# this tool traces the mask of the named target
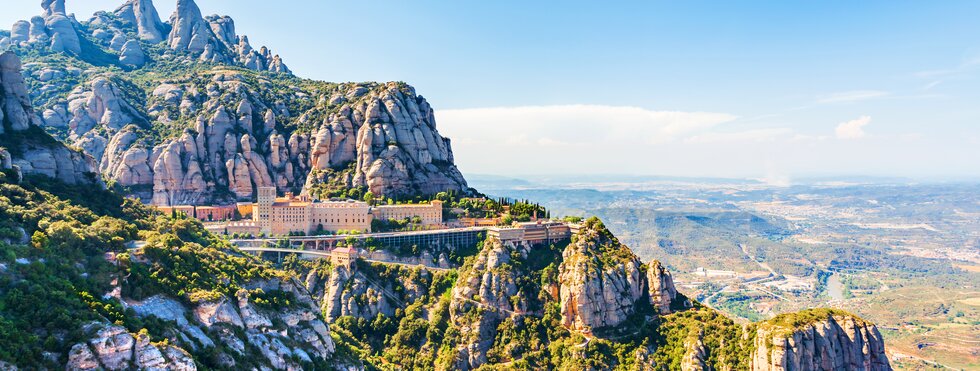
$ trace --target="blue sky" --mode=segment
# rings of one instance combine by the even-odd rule
[[[412,84],[437,108],[440,132],[452,138],[457,162],[464,172],[505,174],[578,173],[754,177],[779,183],[814,175],[870,175],[924,177],[980,177],[980,57],[980,1],[825,1],[808,3],[775,1],[717,2],[698,1],[668,2],[384,1],[321,1],[197,0],[203,12],[232,15],[240,34],[247,34],[254,45],[267,45],[282,56],[297,75],[330,81],[401,80]],[[0,15],[0,26],[39,13],[38,1],[18,0]],[[68,10],[84,18],[97,9],[113,9],[123,1],[67,0]],[[175,0],[154,1],[165,19],[173,11]]]

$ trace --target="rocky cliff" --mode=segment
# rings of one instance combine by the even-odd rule
[[[133,368],[142,369],[191,370],[197,370],[197,366],[190,354],[178,347],[163,343],[152,344],[148,335],[144,334],[130,334],[121,326],[95,323],[88,327],[97,328],[94,335],[88,342],[77,344],[71,348],[69,359],[66,369],[73,370],[123,370]]]
[[[26,86],[21,73],[21,63],[18,57],[11,52],[0,53],[0,129],[0,147],[5,147],[5,155],[4,168],[16,169],[21,173],[27,175],[37,174],[55,178],[70,184],[91,184],[103,186],[102,180],[97,173],[93,159],[85,154],[68,148],[56,140],[39,128],[36,116],[30,102]]]
[[[42,0],[42,14],[34,17],[28,21],[18,21],[12,27],[8,43],[16,45],[26,45],[30,44],[37,45],[54,52],[63,52],[78,56],[82,51],[81,41],[77,29],[80,25],[73,15],[66,14],[64,0]]]
[[[86,332],[94,332],[93,338],[71,347],[67,369],[100,369],[115,370],[159,368],[163,369],[196,370],[196,364],[190,354],[210,353],[212,362],[227,368],[264,366],[274,369],[300,369],[305,365],[324,364],[333,357],[335,346],[326,324],[321,318],[318,307],[305,291],[279,279],[252,281],[232,298],[221,296],[189,305],[166,295],[157,295],[140,300],[118,297],[125,308],[146,321],[161,321],[174,325],[163,330],[166,341],[150,343],[147,334],[131,334],[123,327],[102,323],[92,323]],[[264,294],[286,293],[296,301],[287,307],[274,310],[257,305],[257,299],[251,296],[256,292]]]
[[[471,266],[464,267],[453,290],[449,307],[451,321],[460,331],[460,344],[456,347],[455,367],[464,370],[475,368],[487,363],[487,354],[496,339],[497,329],[501,322],[510,317],[522,314],[526,309],[526,303],[518,289],[516,281],[516,273],[513,269],[512,254],[523,258],[525,251],[510,243],[503,243],[496,239],[488,238]]]
[[[155,205],[221,203],[252,199],[258,187],[275,186],[282,191],[305,192],[327,183],[333,188],[365,187],[377,195],[399,197],[467,189],[465,181],[454,165],[449,140],[439,135],[431,106],[409,86],[400,83],[330,84],[278,74],[289,70],[266,48],[252,49],[246,36],[237,35],[232,18],[203,15],[193,0],[180,0],[170,23],[161,23],[151,0],[129,0],[114,12],[100,12],[72,29],[83,37],[86,50],[79,59],[66,62],[53,56],[34,57],[26,73],[35,93],[35,105],[42,108],[36,120],[46,128],[93,157],[102,176]],[[35,48],[39,45],[14,34],[11,41],[16,49]],[[110,59],[128,71],[103,68],[101,64]],[[43,9],[56,16],[63,7],[62,2]]]
[[[871,371],[892,370],[884,350],[884,342],[876,326],[848,313],[834,310],[816,309],[797,313],[784,314],[764,323],[760,324],[754,338],[755,351],[751,361],[751,368],[758,371],[779,370],[867,370]]]
[[[559,275],[562,316],[565,326],[573,330],[588,333],[598,329],[618,326],[636,312],[637,305],[647,287],[639,259],[625,246],[620,243],[597,218],[588,220],[564,252]]]
[[[667,314],[671,313],[673,308],[682,307],[691,307],[690,303],[683,300],[678,303],[678,294],[673,282],[671,273],[657,260],[653,260],[647,266],[647,280],[649,288],[649,296],[651,305],[661,314]]]

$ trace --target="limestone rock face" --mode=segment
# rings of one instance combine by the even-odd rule
[[[39,63],[31,67],[29,77],[41,86],[43,113],[29,115],[13,106],[5,113],[18,128],[33,122],[55,129],[61,139],[91,154],[100,173],[110,180],[129,187],[131,195],[155,204],[221,204],[253,200],[257,187],[274,186],[281,192],[301,193],[321,184],[368,188],[375,194],[393,197],[433,194],[448,190],[464,191],[469,188],[454,164],[449,140],[438,134],[431,106],[410,87],[400,83],[341,84],[323,90],[286,86],[268,74],[236,72],[216,66],[200,80],[170,81],[161,79],[157,88],[145,93],[129,84],[127,72],[90,70]],[[163,58],[195,59],[195,49],[203,56],[209,48],[220,63],[240,63],[259,71],[288,72],[268,48],[252,49],[246,36],[236,34],[233,19],[216,16],[202,17],[194,1],[181,0],[167,44],[180,49],[181,53],[164,52]],[[89,21],[90,39],[107,50],[120,52],[120,62],[136,69],[151,58],[138,40],[126,36],[140,30],[153,31],[152,3],[144,0],[130,0],[116,12],[123,22],[107,13],[98,13]],[[48,38],[44,18],[38,17],[36,27],[26,22],[26,36],[16,31],[12,38]],[[287,107],[302,107],[305,111],[295,114]],[[44,160],[36,168],[47,168],[51,161]],[[13,95],[27,97],[26,91]]]
[[[424,98],[416,95],[413,88],[394,83],[388,83],[371,92],[361,87],[352,87],[347,93],[349,99],[359,98],[354,102],[344,105],[322,125],[311,140],[311,166],[318,171],[346,163],[353,157],[356,163],[351,185],[366,186],[375,194],[393,195],[432,194],[447,190],[466,190],[466,182],[452,163],[453,159],[449,141],[438,134],[433,111]],[[319,180],[311,177],[308,186]]]
[[[31,125],[35,125],[33,111],[24,79],[21,73],[21,61],[11,52],[5,52],[0,57],[0,122],[4,123],[0,129],[0,135],[6,130],[21,131],[28,129]]]
[[[120,59],[119,59],[122,64],[134,67],[142,67],[146,62],[146,57],[139,43],[135,40],[130,40],[125,43],[121,49]]]
[[[696,337],[692,337],[686,340],[684,346],[686,350],[681,361],[681,371],[705,371],[713,369],[707,365],[708,356],[702,340],[703,336],[703,332],[699,332]]]
[[[483,248],[470,268],[461,272],[457,285],[453,288],[450,306],[450,318],[455,326],[460,330],[461,343],[457,351],[456,366],[461,369],[473,369],[487,363],[487,353],[494,343],[497,327],[504,320],[511,316],[524,312],[527,304],[522,300],[513,303],[512,297],[520,297],[514,274],[509,267],[512,251],[526,256],[526,251],[513,245],[492,238],[486,240]]]
[[[26,44],[37,43],[47,47],[54,52],[67,52],[78,56],[81,52],[81,41],[75,26],[77,22],[70,16],[66,14],[64,0],[41,0],[42,14],[31,18],[30,21],[18,21],[12,26],[10,42],[16,44]]]
[[[213,42],[214,36],[209,25],[204,19],[198,6],[193,0],[178,0],[175,11],[170,20],[172,28],[168,38],[168,45],[171,49],[178,50],[185,50],[198,53],[205,51],[206,46]]]
[[[11,52],[0,54],[0,127],[0,136],[7,132],[27,132],[20,141],[3,144],[16,156],[10,156],[9,162],[18,167],[23,174],[39,174],[58,179],[70,184],[88,184],[104,186],[101,179],[97,174],[94,160],[84,153],[73,151],[55,140],[37,126],[38,119],[32,108],[21,72],[20,60]]]
[[[677,293],[670,273],[658,260],[653,260],[648,264],[647,273],[647,279],[649,287],[649,293],[650,301],[654,308],[661,314],[667,314],[671,313],[671,305],[677,298]]]
[[[43,10],[43,16],[46,17],[57,14],[66,14],[65,1],[63,0],[43,0],[41,5]]]
[[[174,50],[189,52],[199,60],[204,62],[234,64],[257,71],[266,71],[286,73],[291,73],[278,55],[273,56],[266,47],[261,48],[262,52],[256,50],[249,44],[247,36],[239,36],[236,32],[233,19],[227,16],[219,16],[215,15],[204,17],[196,3],[192,0],[178,0],[177,8],[170,21],[172,28],[168,38],[168,46]]]
[[[135,345],[135,338],[123,328],[119,326],[107,326],[98,331],[95,337],[89,340],[89,344],[93,351],[100,361],[106,368],[117,370],[127,368],[130,362],[133,358],[133,352]]]
[[[18,44],[23,43],[29,42],[29,35],[31,24],[27,21],[21,20],[14,23],[11,29],[10,38],[12,43]]]
[[[170,345],[151,345],[149,336],[142,334],[134,336],[126,331],[123,327],[111,325],[92,324],[100,327],[95,336],[86,343],[75,344],[71,349],[66,369],[75,370],[87,370],[104,369],[111,370],[144,369],[189,371],[196,370],[196,364],[190,354],[180,348]]]
[[[115,10],[116,15],[136,26],[138,34],[141,40],[152,43],[158,43],[164,41],[165,31],[166,27],[161,20],[157,11],[153,4],[152,0],[128,0],[123,5]]]
[[[55,52],[70,52],[76,55],[81,54],[81,45],[79,37],[74,27],[72,20],[62,12],[53,14],[45,18],[45,25],[48,34],[51,40],[51,50]]]
[[[412,302],[427,293],[423,287],[410,284],[406,284],[401,294],[395,295],[396,290],[392,287],[390,283],[371,280],[361,274],[339,265],[333,269],[318,295],[321,299],[321,306],[324,316],[329,323],[343,316],[349,316],[371,320],[380,314],[387,316],[393,316],[396,308],[400,306],[402,302]]]
[[[787,370],[853,370],[886,371],[892,369],[884,350],[884,341],[876,327],[852,315],[836,311],[832,311],[828,313],[812,312],[817,319],[805,325],[794,327],[790,324],[783,323],[781,316],[760,324],[754,340],[756,348],[751,360],[751,369],[758,371]],[[809,315],[812,313],[804,312],[784,315],[789,316]]]
[[[236,369],[235,359],[232,354],[243,356],[251,349],[258,349],[259,369],[302,369],[296,359],[307,362],[326,361],[331,359],[335,349],[328,327],[319,316],[319,309],[314,301],[304,292],[300,292],[292,283],[275,280],[250,282],[245,289],[239,290],[233,299],[225,297],[188,307],[174,299],[161,295],[154,296],[141,301],[126,300],[125,304],[141,317],[153,316],[177,324],[165,334],[173,345],[169,347],[158,347],[156,352],[151,349],[141,353],[141,338],[137,336],[133,363],[140,369],[152,368],[163,360],[167,360],[170,368],[181,369],[177,360],[186,358],[192,366],[193,359],[178,356],[186,353],[183,349],[200,350],[210,348],[225,367]],[[250,296],[250,292],[260,291],[268,293],[280,291],[291,293],[295,304],[286,309],[272,310],[256,305]],[[80,351],[79,360],[83,359],[84,353]]]
[[[641,298],[646,288],[645,278],[640,271],[641,264],[636,256],[627,247],[623,245],[595,218],[586,223],[563,253],[563,263],[559,266],[560,302],[563,322],[566,327],[572,330],[589,333],[596,329],[618,326],[635,312],[637,303]]]
[[[132,124],[146,125],[147,119],[139,115],[137,110],[125,99],[119,88],[109,79],[105,77],[97,77],[86,86],[79,87],[72,91],[68,98],[68,110],[71,114],[69,125],[69,139],[76,140],[82,137],[91,130],[99,128],[111,134],[115,133],[127,125]]]
[[[238,327],[244,327],[244,324],[240,316],[233,306],[227,300],[221,300],[215,302],[203,303],[196,308],[194,314],[197,321],[206,327],[210,327],[217,323],[226,323]]]

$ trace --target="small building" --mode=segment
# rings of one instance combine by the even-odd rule
[[[524,229],[523,241],[534,244],[558,241],[570,237],[570,229],[566,223],[549,221],[532,221],[532,222],[517,223],[518,228]]]
[[[195,206],[195,216],[198,220],[205,221],[218,221],[234,219],[237,209],[237,205],[224,205],[220,206]]]
[[[515,242],[535,244],[554,242],[569,238],[571,234],[569,226],[562,222],[540,221],[518,223],[511,227],[494,227],[488,228],[488,236],[496,238],[503,242]]]
[[[335,249],[331,251],[331,262],[335,265],[340,266],[351,267],[354,263],[358,257],[358,253],[356,248],[350,247],[341,247]]]
[[[239,234],[246,235],[257,236],[262,232],[255,221],[247,220],[242,220],[240,221],[231,221],[212,223],[205,223],[205,229],[214,234],[223,234],[230,235]]]
[[[501,218],[497,217],[495,218],[462,218],[458,219],[458,224],[463,227],[490,227],[498,225],[500,222]]]
[[[524,230],[520,228],[508,227],[490,227],[487,232],[487,236],[495,238],[503,242],[518,242],[523,241],[524,235]]]

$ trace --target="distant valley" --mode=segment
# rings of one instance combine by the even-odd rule
[[[598,216],[643,259],[660,259],[674,272],[677,285],[706,304],[744,321],[755,321],[807,307],[830,306],[850,310],[879,323],[893,352],[908,355],[908,362],[894,366],[920,367],[931,362],[955,368],[973,368],[980,360],[980,289],[980,205],[976,200],[980,183],[915,183],[906,179],[822,179],[787,187],[770,186],[754,180],[633,177],[533,177],[523,178],[469,175],[470,184],[494,196],[537,200],[555,215]]]

